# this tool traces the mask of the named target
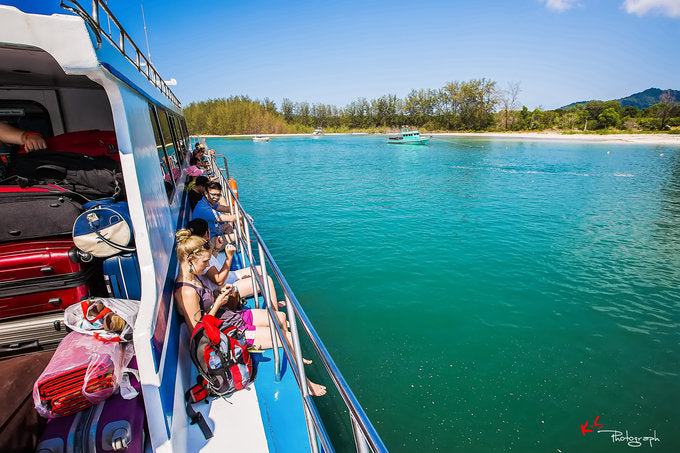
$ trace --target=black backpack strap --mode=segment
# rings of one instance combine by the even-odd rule
[[[199,402],[205,400],[209,395],[208,391],[203,383],[202,379],[199,375],[197,378],[197,384],[189,389],[185,394],[185,408],[187,415],[191,420],[190,425],[197,424],[205,438],[205,439],[209,439],[213,437],[213,433],[202,414],[203,413],[198,412],[192,407],[192,403]]]

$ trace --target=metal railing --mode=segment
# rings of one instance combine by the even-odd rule
[[[131,63],[164,95],[177,107],[181,109],[181,104],[157,71],[134,42],[102,0],[92,0],[92,13],[88,13],[76,0],[61,0],[61,7],[78,15],[89,25],[95,35],[99,47],[102,41],[102,35]],[[101,17],[102,11],[105,15],[108,27],[108,33],[101,25]],[[117,37],[111,30],[111,22],[117,31]]]
[[[282,371],[278,348],[282,346],[285,356],[290,363],[296,365],[291,367],[302,395],[304,409],[312,452],[317,453],[320,445],[323,452],[332,453],[334,449],[323,422],[309,393],[298,333],[298,321],[321,360],[329,376],[340,395],[348,410],[357,452],[387,452],[387,449],[316,332],[253,223],[236,197],[228,182],[228,171],[226,158],[208,152],[208,158],[213,174],[223,186],[223,194],[228,201],[232,213],[237,213],[234,231],[237,239],[237,251],[245,255],[250,265],[251,277],[257,286],[254,297],[256,306],[260,306],[257,291],[262,295],[266,309],[269,313],[275,365],[275,380],[280,381]],[[284,333],[276,320],[276,315],[273,306],[278,303],[277,295],[269,293],[269,274],[268,269],[272,269],[272,275],[278,282],[284,292],[293,350],[287,344]],[[253,251],[253,243],[257,243],[258,259],[256,261]],[[255,265],[259,265],[259,272],[255,271]],[[218,158],[223,165],[218,165]]]

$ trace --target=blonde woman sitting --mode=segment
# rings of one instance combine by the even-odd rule
[[[198,218],[190,221],[187,225],[187,229],[194,235],[201,237],[207,241],[206,247],[210,248],[212,253],[210,262],[203,275],[208,278],[207,285],[211,290],[215,289],[226,284],[234,286],[238,289],[240,295],[245,298],[253,296],[256,283],[251,280],[251,267],[235,270],[230,270],[232,260],[236,250],[234,246],[230,244],[224,244],[222,236],[216,236],[210,237],[208,223],[202,219]],[[268,276],[267,281],[270,297],[276,300],[276,292],[272,278]],[[224,262],[220,264],[217,258],[217,252],[224,251],[226,258]],[[277,302],[272,308],[278,311],[280,306],[285,306],[285,302]],[[255,266],[255,272],[262,278],[261,265]]]
[[[210,314],[232,325],[245,332],[245,337],[248,344],[259,349],[269,349],[273,348],[268,313],[263,309],[248,309],[236,312],[229,310],[225,305],[229,291],[223,291],[215,298],[203,274],[210,262],[210,252],[206,240],[198,236],[192,235],[190,230],[182,229],[176,234],[177,244],[177,256],[180,263],[180,271],[175,284],[175,298],[178,307],[191,332],[204,314]],[[288,347],[293,350],[290,334],[287,330],[286,313],[277,312],[276,317],[279,325],[285,334]],[[320,396],[326,394],[326,387],[308,380],[309,393],[313,396]],[[230,284],[225,286],[230,289]]]

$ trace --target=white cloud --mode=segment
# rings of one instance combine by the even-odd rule
[[[680,17],[680,0],[624,0],[624,7],[628,13],[635,14],[639,16],[642,16],[650,12],[658,13],[672,17]]]
[[[577,0],[545,0],[546,7],[551,10],[561,12],[568,10],[575,6]]]

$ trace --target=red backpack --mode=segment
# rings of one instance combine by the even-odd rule
[[[255,379],[253,361],[248,351],[244,334],[237,328],[222,321],[210,315],[205,315],[195,327],[191,336],[189,349],[192,360],[199,372],[197,383],[185,393],[186,409],[192,424],[198,423],[205,437],[210,438],[212,434],[201,414],[192,408],[190,404],[202,401],[211,396],[226,396],[244,388]]]

